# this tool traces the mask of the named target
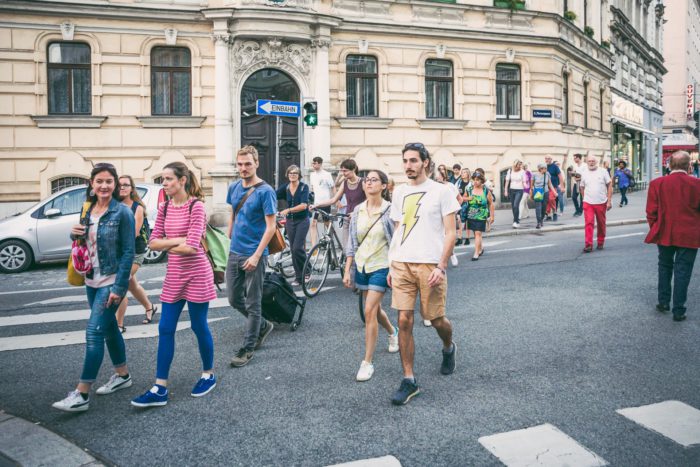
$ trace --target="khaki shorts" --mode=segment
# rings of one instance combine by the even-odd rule
[[[428,279],[432,271],[436,268],[436,264],[427,264],[392,262],[390,271],[392,283],[392,308],[399,310],[414,310],[416,298],[420,292],[420,309],[423,319],[432,320],[445,316],[447,277],[438,285],[432,288],[428,284]]]

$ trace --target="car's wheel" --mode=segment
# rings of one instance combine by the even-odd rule
[[[166,256],[166,252],[162,251],[156,251],[147,249],[145,254],[144,263],[149,264],[157,263],[162,261]]]
[[[18,273],[27,270],[31,265],[33,261],[33,255],[31,249],[26,243],[16,240],[9,240],[0,244],[0,272],[7,273]]]

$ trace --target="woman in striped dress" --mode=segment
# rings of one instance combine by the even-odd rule
[[[164,189],[170,200],[160,204],[155,226],[150,238],[149,249],[169,252],[167,270],[161,297],[162,311],[159,329],[156,382],[152,388],[132,401],[132,405],[139,407],[162,406],[167,403],[168,395],[167,385],[169,371],[174,353],[176,325],[183,308],[187,303],[192,328],[197,338],[204,371],[191,392],[192,397],[202,397],[217,385],[213,370],[213,340],[207,321],[209,301],[215,299],[213,272],[201,244],[207,222],[201,187],[193,173],[181,161],[165,165],[162,175]]]

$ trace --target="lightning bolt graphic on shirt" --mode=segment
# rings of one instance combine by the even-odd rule
[[[413,193],[404,197],[402,209],[403,217],[403,231],[401,243],[403,244],[408,237],[415,226],[419,218],[418,213],[421,199],[425,196],[426,192],[419,192],[417,193]]]

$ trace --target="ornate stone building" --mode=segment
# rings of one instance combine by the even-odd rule
[[[203,180],[211,210],[225,212],[225,187],[235,176],[235,150],[243,144],[254,144],[261,153],[261,175],[274,185],[290,163],[307,167],[317,154],[335,166],[344,158],[356,157],[361,169],[380,168],[402,181],[400,150],[406,142],[424,141],[439,163],[483,167],[500,191],[500,180],[516,158],[535,164],[548,152],[567,166],[576,151],[610,157],[610,82],[614,76],[608,29],[610,11],[606,1],[525,0],[505,9],[503,0],[106,0],[97,2],[8,0],[0,3],[0,138],[0,201],[6,213],[85,177],[94,162],[109,160],[138,180],[157,182],[162,166],[173,160],[185,161]],[[255,113],[255,100],[264,99],[318,103],[319,126],[305,129],[299,119],[284,117],[278,121]]]

